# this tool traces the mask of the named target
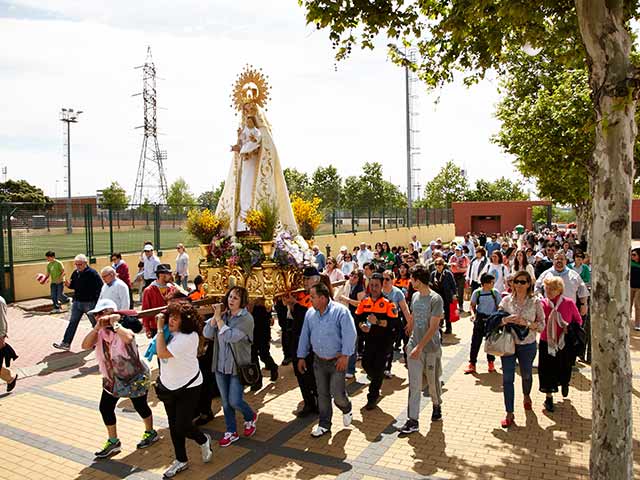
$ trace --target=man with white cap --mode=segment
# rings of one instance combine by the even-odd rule
[[[427,262],[428,262],[432,260],[433,253],[435,249],[436,243],[437,242],[433,240],[429,242],[429,246],[423,253],[423,262],[426,266]]]
[[[144,264],[143,271],[143,276],[145,288],[149,286],[157,278],[155,273],[156,269],[161,263],[158,257],[154,253],[154,249],[152,244],[147,242],[143,247],[143,251],[142,260]]]

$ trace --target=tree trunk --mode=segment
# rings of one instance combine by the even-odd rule
[[[633,149],[636,135],[635,102],[626,81],[631,75],[630,53],[631,38],[624,24],[622,0],[575,0],[581,35],[587,52],[593,101],[596,112],[596,143],[593,159],[594,185],[592,211],[592,232],[591,253],[593,269],[591,314],[592,366],[592,431],[590,461],[591,479],[633,479],[632,424],[632,376],[629,349],[630,286],[629,281],[630,217],[633,174]]]
[[[578,240],[582,240],[583,235],[586,240],[589,248],[591,244],[591,240],[592,208],[591,201],[583,203],[573,206],[576,212],[577,236],[576,234]]]

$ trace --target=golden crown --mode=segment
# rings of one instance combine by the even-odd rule
[[[231,96],[233,104],[231,105],[241,112],[245,104],[254,104],[264,108],[267,102],[270,98],[269,94],[270,88],[268,81],[268,77],[262,73],[261,69],[257,69],[250,65],[246,65],[244,69],[238,77],[233,87],[233,92]]]

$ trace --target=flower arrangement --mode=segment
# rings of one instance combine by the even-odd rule
[[[201,210],[193,209],[188,212],[187,216],[186,229],[188,233],[197,239],[202,244],[209,244],[215,236],[220,234],[220,232],[228,227],[228,219],[224,216],[219,216],[208,209]]]
[[[258,203],[258,208],[249,210],[244,220],[249,229],[254,233],[260,237],[262,241],[269,241],[273,239],[278,219],[278,209],[275,203],[264,200]]]
[[[313,264],[313,259],[312,252],[304,238],[300,235],[292,236],[291,232],[283,231],[276,235],[275,242],[275,249],[273,257],[274,262],[281,266],[294,266],[301,268]]]
[[[300,230],[301,235],[306,239],[311,239],[319,226],[323,219],[323,215],[320,211],[321,198],[315,197],[311,200],[305,200],[294,193],[291,197],[291,204],[296,221]]]
[[[243,270],[248,271],[252,268],[261,265],[265,258],[260,245],[255,242],[244,240],[239,240],[234,236],[230,236],[219,233],[213,238],[209,247],[211,264],[216,267],[231,266],[240,266]]]

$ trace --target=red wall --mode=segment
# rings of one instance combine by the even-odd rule
[[[633,199],[632,202],[631,214],[632,222],[640,222],[640,199]]]
[[[467,232],[472,231],[472,217],[477,216],[498,216],[501,232],[510,231],[518,224],[524,225],[528,229],[532,229],[532,207],[540,205],[550,205],[552,202],[544,201],[499,201],[497,202],[455,202],[451,205],[454,211],[455,231],[457,236],[463,235]],[[637,209],[640,215],[640,202]],[[484,232],[487,233],[500,233],[498,232]]]

